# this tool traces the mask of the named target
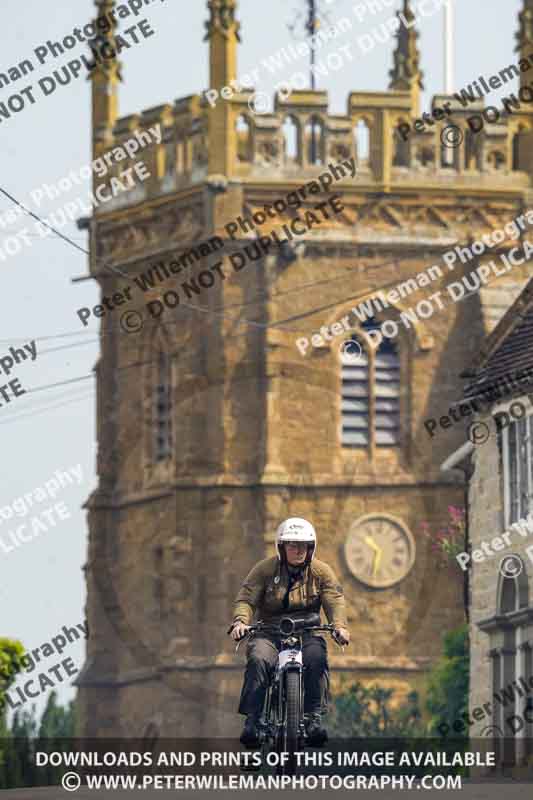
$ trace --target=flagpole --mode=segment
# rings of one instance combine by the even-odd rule
[[[444,5],[444,66],[445,88],[445,94],[449,95],[453,93],[454,87],[454,5],[453,7],[454,0],[448,0]]]
[[[309,0],[309,17],[310,49],[310,66],[311,88],[313,92],[316,88],[315,77],[315,41],[314,36],[316,32],[317,21],[316,18],[316,9],[315,0]],[[313,120],[311,124],[311,162],[315,164],[316,156],[315,120]]]
[[[309,39],[310,73],[310,85],[311,91],[316,91],[316,48],[317,48],[315,36],[320,26],[325,20],[329,22],[326,12],[321,9],[321,0],[304,0],[307,14],[298,14],[296,21],[288,27],[294,35],[297,28],[302,24],[304,37]],[[315,163],[317,151],[315,124],[314,118],[311,123],[310,142],[310,159],[312,163]],[[335,0],[328,0],[329,4]]]

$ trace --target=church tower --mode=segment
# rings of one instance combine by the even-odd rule
[[[318,557],[333,566],[344,588],[354,644],[342,654],[329,646],[334,690],[340,678],[394,687],[398,699],[423,686],[426,672],[441,652],[441,635],[463,622],[462,573],[440,567],[422,530],[426,521],[434,531],[447,522],[447,507],[464,503],[461,479],[439,470],[447,455],[465,440],[464,424],[429,435],[423,421],[442,417],[461,396],[460,373],[525,281],[529,267],[517,267],[460,304],[449,301],[445,286],[473,268],[458,259],[452,276],[441,255],[513,220],[528,204],[531,170],[512,158],[513,117],[487,128],[477,139],[471,137],[462,106],[453,113],[464,138],[451,153],[442,142],[446,119],[413,134],[406,148],[395,131],[418,112],[422,73],[414,26],[398,33],[390,91],[350,93],[345,114],[329,115],[326,91],[298,90],[285,99],[276,96],[273,113],[254,115],[252,89],[218,100],[214,109],[200,93],[121,118],[117,110],[118,63],[93,74],[93,147],[100,154],[140,132],[148,142],[134,157],[148,167],[151,177],[98,209],[91,222],[91,274],[107,297],[129,290],[130,300],[102,318],[100,359],[97,364],[97,487],[88,500],[87,615],[90,633],[86,663],[78,680],[81,733],[86,736],[222,736],[239,732],[236,710],[244,663],[227,636],[234,596],[251,565],[273,553],[274,531],[283,518],[303,515],[318,531]],[[219,90],[235,77],[239,10],[236,0],[207,2],[211,89]],[[515,242],[508,238],[474,263],[482,264]],[[316,208],[333,201],[343,207],[325,219]],[[402,15],[412,23],[410,3],[405,0]],[[111,0],[98,0],[99,10],[113,7]],[[159,125],[160,142],[149,133]]]

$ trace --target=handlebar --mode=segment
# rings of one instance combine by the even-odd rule
[[[305,619],[293,619],[289,617],[283,617],[278,624],[259,622],[248,626],[248,630],[245,633],[238,641],[236,651],[237,651],[242,641],[257,632],[270,632],[283,637],[288,637],[294,635],[299,635],[313,631],[318,631],[329,632],[336,644],[344,651],[344,646],[337,641],[336,632],[336,626],[330,623],[325,625],[307,624]],[[316,615],[317,620],[320,617]]]
[[[257,631],[272,631],[280,634],[283,636],[290,636],[294,634],[312,631],[322,631],[334,633],[336,629],[334,625],[330,624],[324,625],[303,625],[297,628],[283,630],[282,626],[283,620],[278,625],[259,622],[249,626],[248,635]]]

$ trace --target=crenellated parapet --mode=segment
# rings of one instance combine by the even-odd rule
[[[421,188],[432,186],[505,189],[528,187],[533,170],[533,129],[531,106],[522,101],[520,108],[494,114],[478,98],[463,104],[453,97],[435,96],[424,115],[425,123],[416,119],[419,91],[422,86],[422,73],[413,12],[409,0],[404,0],[399,20],[389,92],[352,92],[348,98],[346,114],[330,115],[326,91],[295,90],[288,97],[278,93],[274,100],[272,113],[258,113],[255,91],[235,85],[226,97],[221,84],[233,84],[237,74],[236,54],[240,33],[236,0],[213,0],[208,3],[209,17],[205,27],[210,49],[210,89],[217,102],[207,101],[205,93],[187,97],[117,120],[114,83],[119,79],[119,64],[109,72],[95,77],[95,92],[111,92],[108,104],[99,105],[95,127],[95,144],[98,154],[122,144],[135,129],[142,131],[159,124],[162,138],[134,158],[143,160],[150,172],[150,179],[96,211],[99,217],[147,201],[156,202],[177,192],[189,192],[217,180],[243,182],[300,178],[303,173],[311,177],[329,162],[355,157],[357,168],[354,185],[385,193],[408,187]],[[523,57],[533,44],[533,0],[525,0],[519,19],[518,49]],[[97,0],[99,10],[111,10],[115,0]],[[103,182],[120,172],[121,166],[116,163]],[[451,111],[439,117],[435,110],[447,104]]]
[[[482,102],[477,100],[464,109],[454,98],[435,96],[432,101],[433,110],[449,102],[452,112],[443,119],[419,125],[410,117],[411,101],[408,92],[350,93],[346,115],[329,115],[327,92],[307,90],[293,93],[288,99],[276,98],[273,113],[254,115],[250,110],[251,91],[244,91],[225,101],[228,121],[235,143],[224,179],[248,182],[301,179],[303,175],[311,177],[329,163],[354,157],[357,167],[354,184],[374,191],[387,192],[409,187],[422,188],[430,186],[515,189],[530,186],[529,170],[524,170],[518,158],[517,138],[523,135],[523,124],[510,116],[493,123]],[[108,143],[107,152],[123,145],[135,131],[144,132],[160,127],[161,138],[138,151],[131,160],[114,164],[101,183],[106,184],[132,163],[142,160],[151,173],[150,179],[98,209],[98,216],[200,187],[214,174],[209,169],[209,110],[203,97],[194,95],[117,120]],[[409,129],[408,134],[401,136],[402,125]]]

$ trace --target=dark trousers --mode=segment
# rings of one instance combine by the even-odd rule
[[[247,664],[238,712],[244,715],[261,713],[263,706],[267,687],[272,676],[278,659],[279,645],[275,638],[261,636],[252,638],[247,647]],[[327,676],[328,666],[326,641],[321,637],[309,635],[304,637],[302,651],[304,668],[303,672],[305,692],[304,712],[308,713],[320,711],[322,706],[323,691],[327,685]]]

